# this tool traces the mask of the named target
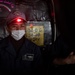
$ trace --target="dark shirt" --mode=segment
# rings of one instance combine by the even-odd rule
[[[69,55],[72,50],[72,49],[65,40],[62,36],[58,36],[60,37],[57,37],[56,41],[53,43],[52,50],[52,56],[55,58],[65,58]]]
[[[62,38],[64,37],[60,35],[53,44],[52,49],[51,56],[53,60],[57,58],[57,59],[61,58],[59,59],[65,59],[68,55],[69,57],[69,54],[73,51],[74,51],[71,45],[67,43],[68,42],[64,40],[66,39]],[[54,74],[52,75],[66,75],[64,74],[68,75],[67,74],[73,75],[75,71],[74,68],[75,68],[75,64],[70,64],[60,65],[52,64],[52,71],[50,71]],[[50,68],[50,67],[49,66],[49,68]]]

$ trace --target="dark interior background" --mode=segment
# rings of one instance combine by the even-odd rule
[[[55,8],[55,12],[56,16],[55,14],[56,18],[56,25],[58,30],[63,36],[65,41],[73,48],[74,48],[75,40],[75,27],[74,29],[75,23],[75,18],[74,20],[75,16],[75,7],[74,0],[53,0],[54,2]]]

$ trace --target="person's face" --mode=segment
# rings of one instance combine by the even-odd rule
[[[10,34],[12,30],[25,30],[25,26],[26,28],[25,23],[14,23],[7,26],[7,30]]]

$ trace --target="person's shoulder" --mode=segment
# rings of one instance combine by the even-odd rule
[[[0,40],[0,48],[6,45],[7,45],[7,41],[6,43],[8,37],[6,37]]]
[[[0,40],[0,47],[4,41],[5,38],[4,38]]]
[[[25,40],[27,44],[33,46],[31,45],[35,46],[39,47],[39,46],[35,44],[35,43],[30,40],[26,38],[25,39]]]
[[[4,39],[1,39],[0,42],[0,53],[2,51],[3,43]]]
[[[39,48],[41,47],[37,45],[30,40],[26,38],[25,40],[26,42],[26,46],[30,47],[31,48]]]

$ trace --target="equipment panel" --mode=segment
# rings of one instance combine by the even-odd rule
[[[52,42],[52,30],[51,23],[48,21],[38,21],[40,22],[36,21],[28,21],[26,27],[26,37],[36,44],[40,46],[44,46],[45,45],[53,43]]]

